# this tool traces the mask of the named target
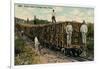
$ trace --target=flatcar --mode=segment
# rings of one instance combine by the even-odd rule
[[[23,30],[25,35],[29,37],[29,38],[33,40],[35,36],[37,36],[41,45],[44,46],[48,47],[48,48],[57,50],[62,51],[63,48],[65,53],[67,55],[75,56],[79,56],[82,52],[81,44],[80,29],[79,31],[81,24],[82,23],[74,22],[69,22],[72,24],[74,31],[73,29],[72,40],[72,45],[69,47],[67,47],[67,43],[66,39],[67,39],[66,35],[67,35],[65,31],[65,26],[66,26],[68,22],[59,22],[61,23],[51,24],[43,24],[39,25],[27,24],[23,24],[19,23],[21,24],[16,24],[15,27],[16,28],[20,31]]]

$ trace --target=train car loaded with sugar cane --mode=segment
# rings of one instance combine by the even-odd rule
[[[63,22],[51,24],[52,23],[46,24],[37,24],[39,25],[35,24],[31,24],[27,23],[28,24],[21,23],[23,24],[19,23],[16,23],[15,26],[16,26],[15,30],[20,31],[20,32],[23,31],[23,34],[27,36],[29,38],[33,40],[34,40],[35,36],[37,37],[42,47],[43,46],[49,48],[53,50],[61,51],[62,52],[66,55],[75,56],[80,56],[80,55],[83,51],[81,43],[81,39],[80,30],[81,23],[77,22],[66,21],[68,22]],[[71,23],[73,28],[72,36],[71,39],[72,39],[71,44],[70,46],[67,46],[67,36],[66,32],[65,27],[68,23]]]

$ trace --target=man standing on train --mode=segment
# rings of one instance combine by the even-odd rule
[[[71,24],[72,23],[67,23],[69,24],[65,27],[67,35],[67,47],[70,47],[71,45],[71,40],[72,36],[73,28]]]
[[[83,50],[83,55],[86,56],[86,49],[87,51],[86,42],[86,38],[88,30],[87,24],[86,23],[84,19],[83,22],[80,28],[80,30],[82,38]]]
[[[52,15],[52,23],[56,23],[55,12],[54,8],[53,10]]]

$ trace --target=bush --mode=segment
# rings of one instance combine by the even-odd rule
[[[88,27],[87,40],[87,46],[88,50],[93,51],[94,51],[94,24],[90,23],[89,22]]]
[[[15,55],[16,55],[22,52],[24,48],[25,44],[24,40],[20,38],[16,39],[15,40]]]
[[[89,37],[93,38],[94,36],[94,24],[89,23],[88,26],[88,30],[87,37]]]
[[[32,47],[27,45],[23,39],[19,38],[17,39],[15,39],[15,65],[19,65],[32,64],[36,64],[40,63],[40,59],[38,54],[34,51],[34,47],[33,49]]]
[[[38,54],[29,47],[27,47],[29,46],[25,47],[24,51],[25,49],[25,51],[21,53],[17,56],[15,58],[15,65],[19,65],[32,64],[36,64],[40,63],[40,60]]]

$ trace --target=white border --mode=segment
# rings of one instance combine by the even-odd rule
[[[80,69],[80,65],[82,67],[85,65],[88,69],[89,66],[94,65],[95,62],[85,62],[81,63],[81,62],[70,63],[66,63],[52,64],[46,64],[32,65],[28,65],[14,66],[14,3],[18,3],[33,4],[48,5],[54,5],[63,6],[67,6],[82,7],[88,7],[95,8],[94,4],[92,4],[89,2],[85,3],[87,2],[80,2],[82,1],[76,2],[74,0],[74,2],[71,0],[72,1],[62,2],[60,0],[60,2],[57,0],[56,1],[55,3],[54,0],[50,1],[42,0],[38,1],[40,0],[33,1],[35,0],[17,0],[13,1],[13,0],[11,2],[11,68],[14,69],[34,69],[32,68],[37,69],[41,69],[41,68],[45,69],[49,68],[47,69],[52,69],[50,68],[57,69],[55,68],[61,69],[63,66],[63,69],[67,68],[70,69],[71,68],[72,69],[76,69],[76,68]]]
[[[10,59],[11,63],[10,61],[10,67],[13,69],[14,67],[14,3],[15,2],[11,1],[11,6],[10,4],[11,8],[10,7],[11,11],[11,24],[10,22],[11,26],[10,31],[11,31],[10,36],[11,34],[11,51],[10,49],[11,57],[11,61]]]

